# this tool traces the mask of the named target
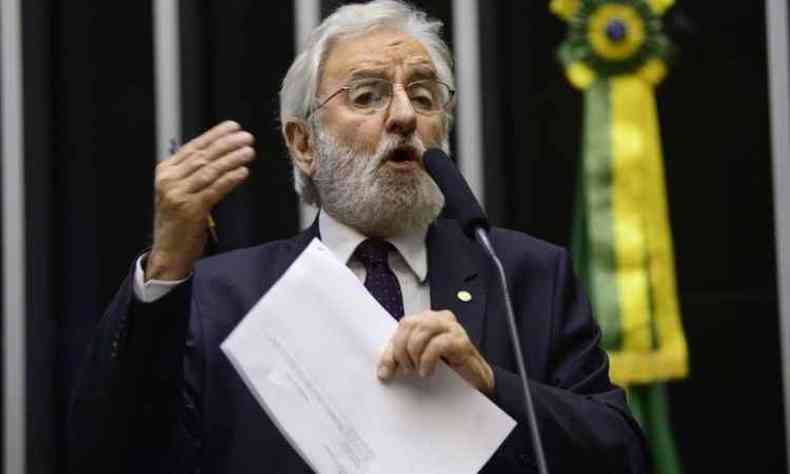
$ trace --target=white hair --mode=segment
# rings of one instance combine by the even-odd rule
[[[289,122],[305,122],[314,104],[317,94],[324,63],[333,45],[337,40],[367,33],[382,27],[395,28],[417,39],[426,49],[437,70],[438,79],[454,88],[451,52],[441,37],[442,22],[428,18],[425,13],[408,4],[398,0],[375,0],[365,4],[351,4],[340,7],[311,32],[304,49],[298,54],[284,78],[280,92],[280,119],[282,131],[287,141],[285,128]],[[318,204],[318,196],[311,179],[294,162],[294,186],[296,191],[307,204]],[[446,111],[444,116],[445,134],[449,132],[453,117],[451,111]],[[318,121],[311,120],[311,130],[315,131]]]

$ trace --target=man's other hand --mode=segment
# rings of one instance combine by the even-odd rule
[[[487,395],[492,395],[494,391],[494,378],[492,369],[471,341],[463,327],[458,322],[452,311],[429,311],[424,312],[402,318],[395,333],[386,348],[379,362],[378,371],[379,378],[386,381],[397,375],[418,374],[423,377],[432,375],[440,359],[444,361],[468,382]]]
[[[174,280],[182,279],[190,274],[195,261],[202,255],[207,238],[207,223],[211,209],[231,191],[247,178],[249,172],[246,166],[255,156],[253,135],[241,129],[240,124],[227,120],[182,146],[173,156],[157,164],[155,175],[155,192],[153,246],[146,263],[145,279]]]

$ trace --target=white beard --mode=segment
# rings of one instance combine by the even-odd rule
[[[315,135],[317,158],[317,168],[313,179],[322,209],[341,222],[370,237],[387,238],[402,234],[425,229],[439,214],[444,205],[444,196],[430,176],[420,167],[413,173],[402,173],[388,168],[385,162],[387,156],[399,146],[410,145],[419,150],[425,149],[416,137],[406,140],[396,136],[388,136],[382,139],[377,149],[372,155],[362,152],[356,152],[350,148],[339,144],[318,126]]]

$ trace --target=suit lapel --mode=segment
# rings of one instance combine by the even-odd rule
[[[314,238],[322,239],[319,230],[318,218],[317,216],[311,226],[302,231],[291,239],[292,246],[292,250],[287,264],[283,270],[283,272],[287,269],[306,248]]]
[[[255,281],[255,290],[252,294],[252,299],[250,307],[275,284],[305,249],[314,238],[321,238],[317,218],[310,227],[288,240],[289,244],[281,258],[274,259],[267,268],[255,267],[257,278],[251,278],[251,281]]]
[[[439,220],[432,225],[427,236],[428,258],[428,280],[430,285],[431,307],[435,310],[451,310],[464,327],[473,343],[479,348],[484,326],[487,273],[480,266],[475,256],[480,254],[480,249],[463,234],[454,222]]]

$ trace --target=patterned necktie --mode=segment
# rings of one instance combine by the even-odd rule
[[[378,302],[396,319],[400,319],[404,313],[402,293],[396,277],[388,264],[388,253],[395,248],[388,242],[379,240],[369,239],[361,243],[355,251],[355,256],[365,267],[366,271],[365,286]]]

